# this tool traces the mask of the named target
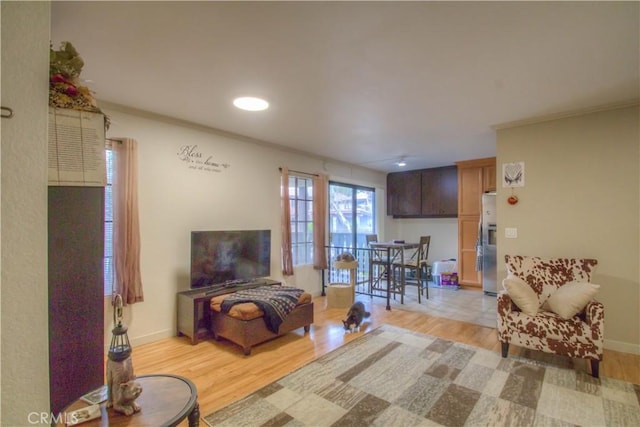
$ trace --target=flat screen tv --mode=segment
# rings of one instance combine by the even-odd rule
[[[191,231],[191,288],[195,289],[219,284],[223,285],[228,283],[249,281],[270,275],[270,263],[271,253],[270,230],[239,230],[235,231]]]

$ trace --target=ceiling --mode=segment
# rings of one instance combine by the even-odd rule
[[[86,63],[81,76],[100,102],[105,101],[199,124],[319,156],[387,172],[400,170],[394,163],[404,155],[410,169],[444,166],[459,160],[495,156],[496,138],[492,125],[639,99],[639,2],[244,2],[52,2],[51,40],[56,49],[62,40],[72,42]],[[231,105],[235,96],[261,96],[271,103],[265,112],[245,112]]]

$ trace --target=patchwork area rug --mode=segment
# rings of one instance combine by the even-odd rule
[[[204,418],[210,426],[363,426],[407,426],[432,425],[455,426],[473,425],[505,426],[571,425],[594,426],[640,426],[640,386],[608,378],[594,379],[589,374],[565,366],[517,357],[502,358],[499,353],[441,339],[390,326],[384,325],[329,353],[242,399]]]

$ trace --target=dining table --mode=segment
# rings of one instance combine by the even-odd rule
[[[414,249],[417,250],[419,246],[419,243],[408,243],[402,240],[393,240],[386,242],[370,242],[369,247],[384,252],[384,256],[386,259],[386,310],[391,310],[390,300],[391,288],[391,283],[393,280],[395,286],[399,286],[402,292],[404,292],[405,280],[405,272],[403,267],[400,271],[399,283],[397,283],[397,279],[393,273],[392,266],[395,263],[399,260],[399,265],[404,265],[405,261],[405,251]],[[416,255],[415,251],[409,258]]]

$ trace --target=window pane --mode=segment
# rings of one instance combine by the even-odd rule
[[[376,229],[375,222],[375,189],[348,184],[330,182],[329,187],[329,232],[332,246],[361,247],[366,246],[366,234],[374,234]]]
[[[104,295],[111,295],[112,291],[113,277],[114,272],[113,271],[113,258],[105,258],[104,263],[104,281],[105,279],[104,288]]]
[[[107,180],[107,184],[112,184],[113,182],[113,154],[112,150],[106,150],[106,168]]]
[[[307,238],[307,242],[313,242],[313,222],[309,222],[308,224],[307,222],[307,229],[306,227],[308,237]]]
[[[104,227],[104,257],[111,257],[113,252],[112,242],[113,230],[113,224],[110,222],[105,222]]]
[[[105,188],[105,221],[112,221],[113,219],[112,198],[112,186],[108,184]]]
[[[312,208],[313,182],[309,178],[290,175],[289,179],[292,241],[293,265],[307,264],[312,262],[309,248],[312,248],[313,237],[312,232]]]
[[[300,200],[299,199],[296,203],[297,215],[298,215],[297,220],[302,221],[304,221],[306,218],[305,202]]]
[[[113,203],[112,187],[113,177],[113,151],[107,148],[106,153],[106,163],[107,185],[105,186],[104,235],[104,256],[103,263],[104,283],[103,285],[104,295],[111,295],[113,284]]]
[[[309,200],[312,200],[313,198],[313,186],[312,181],[308,179],[307,181],[306,179],[306,193],[305,198]]]
[[[298,199],[302,199],[306,198],[306,183],[304,179],[298,179],[297,182],[297,189],[296,196]]]

